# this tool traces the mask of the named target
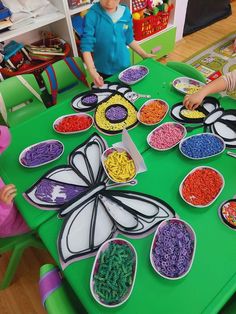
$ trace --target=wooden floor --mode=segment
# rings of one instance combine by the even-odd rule
[[[38,287],[39,267],[45,263],[54,262],[46,251],[32,249],[28,249],[24,254],[13,282],[10,287],[0,292],[0,314],[44,314],[45,312],[41,306]],[[171,60],[182,61],[189,57],[196,52],[215,42],[231,32],[236,31],[236,0],[232,4],[232,8],[233,14],[229,17],[218,22],[202,30],[187,36],[176,44],[175,50],[166,58],[161,61],[163,62]],[[0,277],[1,279],[6,267],[9,256],[10,255],[6,254],[0,257]]]
[[[183,39],[176,43],[175,49],[173,53],[169,54],[165,61],[182,61],[193,55],[195,53],[214,43],[216,41],[220,39],[230,33],[236,31],[236,1],[231,2],[232,11],[232,15],[227,18],[215,23],[212,25],[199,31],[184,37]]]

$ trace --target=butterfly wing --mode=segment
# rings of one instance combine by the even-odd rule
[[[106,191],[102,189],[94,197],[88,198],[86,202],[73,211],[71,215],[67,215],[60,233],[58,242],[60,255],[62,263],[65,267],[68,263],[95,253],[105,241],[115,236],[117,232],[125,234],[129,236],[144,236],[154,228],[159,223],[163,220],[168,218],[175,217],[175,212],[168,204],[158,198],[141,193],[128,191]]]
[[[105,172],[103,169],[101,162],[101,154],[108,148],[106,141],[96,133],[93,133],[88,139],[88,140],[74,150],[72,152],[69,157],[69,162],[74,168],[78,170],[78,174],[86,178],[90,184],[94,184],[95,182],[99,182],[104,181],[107,177]]]
[[[106,175],[103,169],[100,161],[102,152],[106,149],[107,145],[106,143],[98,134],[94,133],[90,138],[72,152],[69,157],[69,166],[63,166],[55,167],[44,175],[30,188],[24,193],[25,198],[34,205],[43,209],[54,209],[71,202],[86,193],[96,182],[105,181]]]
[[[218,118],[214,123],[210,125],[210,129],[212,133],[214,133],[219,136],[223,139],[227,147],[234,148],[236,148],[236,110],[231,109],[229,110],[225,110],[219,120]]]
[[[86,203],[86,199],[90,197],[89,190],[94,190],[97,186],[101,185],[103,186],[108,179],[108,178],[102,166],[101,160],[101,156],[103,152],[107,147],[106,142],[98,135],[95,132],[88,140],[86,145],[76,148],[72,153],[69,158],[70,163],[77,172],[79,177],[83,178],[90,188],[88,191],[88,195],[84,194],[83,198],[81,194],[75,201],[74,199],[67,204],[60,208],[60,216],[62,217],[66,215],[73,210],[80,206],[82,202]]]
[[[115,224],[105,209],[98,196],[90,199],[81,207],[73,211],[71,215],[68,215],[64,221],[59,237],[58,242],[60,256],[63,266],[79,258],[94,254],[105,241],[113,237],[116,233],[117,229]]]
[[[181,102],[172,106],[172,108],[170,112],[171,117],[175,120],[181,123],[190,123],[192,124],[197,123],[195,124],[203,123],[204,119],[202,118],[195,119],[184,117],[181,115],[181,111],[186,108],[184,107],[182,102]],[[212,112],[220,107],[220,103],[219,102],[216,98],[208,96],[209,97],[205,97],[202,103],[202,106],[197,109],[198,110],[203,107],[205,115],[206,114],[211,114]]]
[[[98,104],[105,100],[112,94],[112,90],[110,91],[105,88],[104,90],[98,90],[98,89],[87,92],[82,93],[77,96],[75,96],[72,100],[71,104],[74,110],[81,112],[86,112],[94,110]],[[83,99],[85,99],[85,97],[92,99],[92,97],[96,97],[97,100],[95,102],[91,103],[84,103]]]
[[[24,193],[24,197],[31,203],[35,206],[44,209],[54,209],[59,207],[65,203],[69,202],[70,200],[84,192],[88,189],[88,184],[76,173],[72,167],[68,166],[62,166],[54,168],[41,177],[37,182]]]
[[[117,190],[113,191],[102,191],[100,198],[106,210],[112,218],[116,223],[119,231],[125,234],[134,236],[137,235],[141,236],[152,230],[155,226],[165,219],[175,217],[175,212],[167,203],[160,199],[149,195],[137,192],[125,191],[120,191]]]

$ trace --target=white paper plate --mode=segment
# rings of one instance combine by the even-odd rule
[[[121,152],[125,151],[129,156],[132,160],[132,158],[127,150],[119,148],[115,148],[111,147],[113,148],[109,148],[104,151],[101,157],[102,164],[105,171],[109,179],[114,182],[119,183],[123,183],[133,181],[136,176],[137,172],[135,170],[135,175],[133,177],[126,181],[120,182],[121,181],[117,181],[110,176],[108,171],[107,170],[105,165],[105,161],[109,155],[110,154],[116,151]]]
[[[228,208],[227,204],[232,203],[233,201],[234,205],[236,203],[236,199],[234,198],[223,202],[219,207],[218,210],[218,212],[220,219],[224,225],[225,225],[232,230],[236,231],[236,226],[234,224],[230,223],[230,221],[226,218],[228,218],[227,215],[228,214],[227,212],[224,216],[223,209],[224,207]],[[231,212],[230,217],[235,216],[234,214],[233,216]]]
[[[180,152],[186,157],[190,159],[197,160],[205,159],[213,157],[219,155],[224,152],[225,148],[225,143],[221,137],[217,135],[210,133],[200,133],[202,134],[198,134],[187,137],[180,141],[179,146]],[[219,152],[208,156],[202,157],[191,157],[185,153],[183,152],[182,147],[184,143],[190,139],[195,138],[199,138],[197,137],[201,136],[205,134],[209,136],[217,138],[222,144],[222,150]],[[197,146],[196,145],[196,150],[199,149],[201,149]]]
[[[74,134],[83,132],[91,128],[93,124],[93,117],[88,114],[84,113],[76,113],[74,114],[70,114],[61,116],[54,121],[53,126],[54,131],[58,133],[67,135],[68,134]],[[90,124],[86,129],[69,132],[62,132],[57,130],[56,127],[63,119],[69,117],[74,117],[72,116],[84,117],[82,116],[89,117],[91,120]]]
[[[139,122],[145,125],[150,126],[155,125],[161,122],[165,117],[168,112],[169,108],[168,103],[161,99],[149,99],[149,100],[145,102],[139,110],[137,114],[137,119],[138,117]],[[164,115],[158,122],[152,123],[147,123],[143,122],[140,118],[141,111],[151,103],[155,101],[158,101],[160,103],[164,106],[166,107],[166,111]]]
[[[179,187],[179,192],[182,199],[188,204],[194,207],[200,208],[204,208],[209,206],[215,201],[222,191],[224,187],[225,182],[224,179],[223,175],[220,172],[213,168],[208,166],[200,166],[195,168],[186,175],[182,181]],[[194,172],[199,169],[207,169],[205,168],[214,170],[219,176],[220,176],[222,180],[222,184],[221,188],[218,193],[212,201],[205,205],[195,205],[189,202],[184,198],[182,193],[183,185],[187,177]]]
[[[201,87],[205,86],[205,84],[197,80],[187,77],[177,77],[172,83],[173,87],[180,92],[184,94],[192,94],[198,91]]]
[[[163,277],[164,278],[171,280],[176,280],[180,279],[184,277],[189,273],[190,269],[191,269],[195,254],[196,246],[196,235],[192,227],[186,222],[185,221],[178,218],[170,218],[172,219],[167,219],[162,221],[158,226],[153,237],[152,243],[150,251],[150,261],[152,266],[156,273]],[[161,269],[158,269],[154,262],[153,255],[153,251],[156,246],[156,241],[161,230],[164,226],[173,222],[177,222],[186,226],[191,238],[194,243],[191,261],[190,262],[188,266],[188,268],[181,276],[177,277],[169,277],[162,273]]]
[[[148,134],[147,138],[147,142],[150,147],[156,150],[161,151],[165,151],[170,149],[174,147],[179,144],[180,141],[184,138],[187,133],[187,131],[185,127],[181,124],[176,122],[166,122],[157,127]],[[182,130],[182,134],[183,134],[182,138],[171,146],[167,148],[158,148],[151,145],[150,140],[153,133],[157,130],[163,127],[165,125],[173,125],[177,126]]]
[[[100,304],[104,306],[109,308],[113,308],[121,305],[125,302],[127,301],[131,294],[135,282],[137,266],[137,254],[135,249],[131,243],[126,240],[118,238],[114,238],[104,242],[104,243],[100,248],[97,253],[93,266],[90,279],[90,289],[93,296],[96,301]],[[106,304],[94,290],[94,275],[96,274],[99,263],[99,259],[101,254],[102,253],[107,249],[112,242],[114,243],[128,245],[128,246],[133,253],[134,258],[133,265],[132,283],[127,291],[127,293],[119,302],[112,304]]]
[[[54,139],[49,139],[51,140],[47,140],[40,142],[39,142],[24,149],[19,156],[19,163],[23,166],[27,168],[33,168],[41,166],[47,164],[56,160],[62,155],[64,151],[64,147],[63,143],[59,141]],[[37,164],[33,165],[26,165],[28,164],[24,162],[25,155],[28,154],[31,150],[35,149],[35,146],[40,145],[44,145],[44,143],[47,144],[45,143],[51,144],[56,143],[61,147],[61,151],[60,154],[55,155],[55,157],[47,161],[41,162],[40,163],[40,158],[42,158],[42,156],[46,156],[48,153],[49,155],[51,154],[47,152],[47,148],[45,146],[45,150],[42,150],[41,155],[37,153],[34,159],[35,160]],[[53,154],[50,155],[53,156]],[[38,160],[38,164],[37,162]]]
[[[132,85],[138,82],[144,78],[149,72],[149,70],[146,66],[140,65],[134,65],[124,70],[120,73],[118,77],[120,81],[128,85]],[[129,80],[125,79],[124,76],[132,70],[137,72],[141,70],[142,68],[145,72],[142,76],[137,79]]]

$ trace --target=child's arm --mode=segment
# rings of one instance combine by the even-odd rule
[[[87,51],[86,51],[84,52],[83,53],[83,58],[89,72],[92,78],[94,83],[98,86],[100,87],[101,86],[104,84],[103,78],[101,77],[97,71],[95,66],[94,63],[91,53]]]
[[[8,184],[10,185],[6,185],[0,189],[0,201],[1,201],[6,204],[9,205],[11,204],[13,200],[16,195],[16,191],[17,193],[15,186],[12,184]]]
[[[144,51],[134,39],[129,45],[129,47],[144,59],[149,58],[156,58],[156,55],[154,54],[150,54]]]
[[[221,77],[213,81],[206,85],[199,91],[198,92],[191,95],[186,95],[183,101],[184,106],[188,109],[191,110],[193,110],[197,108],[202,102],[204,98],[208,95],[213,93],[217,93],[223,91],[227,88],[227,84],[226,80],[222,77]]]

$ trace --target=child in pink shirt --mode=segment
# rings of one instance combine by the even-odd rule
[[[13,200],[16,195],[16,187],[12,184],[5,185],[0,177],[0,237],[8,237],[17,235],[25,233],[30,231],[29,227],[26,224],[17,209],[13,202]],[[9,146],[11,138],[8,128],[4,126],[0,126],[0,154]]]

